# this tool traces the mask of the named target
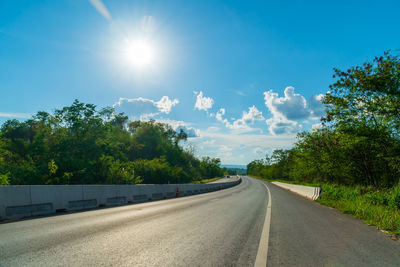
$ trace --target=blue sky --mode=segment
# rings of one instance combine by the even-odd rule
[[[117,111],[124,111],[133,119],[154,119],[171,124],[174,128],[186,130],[191,137],[186,145],[193,146],[197,156],[207,155],[221,158],[223,164],[245,164],[270,152],[276,148],[289,148],[293,143],[297,132],[316,127],[324,110],[319,101],[332,82],[332,67],[346,68],[371,59],[389,49],[398,53],[400,47],[399,22],[400,1],[164,1],[72,0],[42,1],[0,0],[0,123],[11,118],[23,119],[40,110],[50,111],[71,104],[75,99],[101,107],[114,106]]]

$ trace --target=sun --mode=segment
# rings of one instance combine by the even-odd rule
[[[149,66],[153,63],[155,56],[155,52],[151,44],[145,41],[141,40],[139,41],[130,42],[127,44],[126,51],[126,58],[129,63],[138,68],[144,68]]]

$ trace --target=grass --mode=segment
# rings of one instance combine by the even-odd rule
[[[209,183],[217,180],[223,178],[221,177],[215,177],[217,178],[206,179],[198,181],[195,181],[192,183],[196,184],[200,184]]]
[[[261,177],[255,177],[255,178],[268,181],[277,181],[287,183],[311,186],[322,186],[322,195],[316,201],[323,205],[329,206],[337,209],[346,214],[350,214],[357,218],[358,218],[369,224],[377,226],[380,229],[395,235],[400,236],[400,184],[390,189],[383,189],[379,190],[373,187],[359,186],[350,186],[327,184],[313,184],[282,180],[259,178]]]
[[[355,217],[361,219],[369,224],[377,226],[379,229],[387,231],[393,234],[400,235],[400,185],[394,187],[390,189],[378,190],[372,187],[355,186],[343,186],[326,184],[321,186],[323,194],[316,201],[324,205],[336,208],[346,214],[351,214]]]

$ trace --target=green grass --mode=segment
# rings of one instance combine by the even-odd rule
[[[206,179],[198,181],[195,181],[192,183],[196,184],[200,184],[209,183],[217,180],[223,178],[221,177],[215,177],[217,178]]]
[[[377,226],[380,230],[385,230],[393,234],[400,235],[400,185],[394,187],[390,189],[378,190],[372,187],[366,187],[358,186],[354,187],[324,184],[322,187],[323,194],[316,201],[324,205],[336,208],[346,214],[351,214],[355,217],[361,219],[369,224]]]
[[[377,226],[379,229],[387,231],[392,234],[400,235],[400,184],[390,189],[383,189],[379,190],[373,187],[359,186],[349,186],[326,184],[312,184],[293,181],[271,179],[267,179],[253,176],[255,178],[268,181],[279,181],[279,182],[295,184],[311,186],[322,186],[322,195],[316,201],[321,204],[335,208],[346,214],[350,214],[364,221],[369,224]]]

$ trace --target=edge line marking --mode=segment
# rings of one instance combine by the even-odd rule
[[[270,191],[268,187],[265,183],[262,183],[266,188],[268,192],[268,204],[265,219],[261,236],[258,248],[256,259],[254,266],[257,267],[266,267],[267,265],[268,249],[269,237],[271,218],[271,195]]]

